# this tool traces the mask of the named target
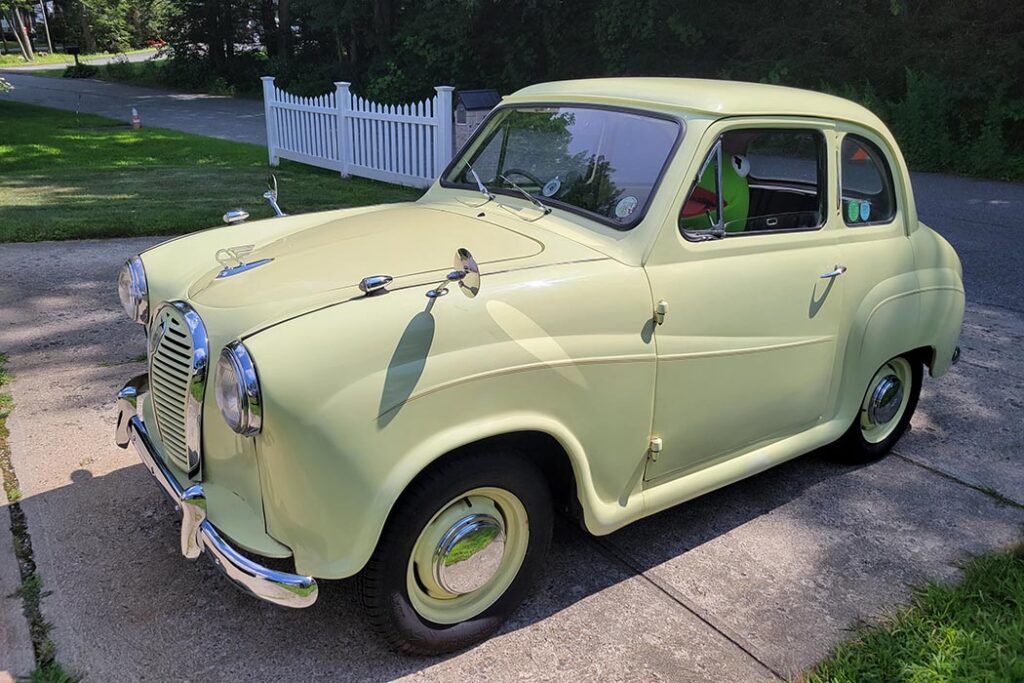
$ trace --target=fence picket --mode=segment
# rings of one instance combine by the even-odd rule
[[[276,86],[273,77],[263,77],[264,110],[266,123],[268,156],[271,165],[277,165],[282,158],[384,181],[420,187],[428,186],[451,157],[453,136],[452,89],[446,86],[435,88],[436,96],[411,103],[389,104],[375,102],[351,93],[348,83],[337,82],[335,91],[306,97],[290,93]]]

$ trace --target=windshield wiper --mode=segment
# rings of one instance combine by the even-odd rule
[[[544,216],[551,213],[552,209],[546,206],[533,195],[502,174],[500,178],[523,195],[537,208],[542,211]]]
[[[476,183],[479,191],[490,201],[496,199],[496,197],[487,187],[482,181],[477,173],[470,163],[467,160],[466,166]]]

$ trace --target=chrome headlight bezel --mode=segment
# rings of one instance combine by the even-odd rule
[[[118,295],[126,315],[134,322],[145,325],[149,322],[150,315],[148,296],[148,284],[144,267],[140,257],[136,255],[128,259],[124,264],[118,274]]]
[[[244,436],[254,436],[260,432],[262,427],[262,400],[259,381],[254,362],[244,345],[239,339],[225,346],[219,357],[214,380],[215,386],[215,398],[223,418],[233,431]]]

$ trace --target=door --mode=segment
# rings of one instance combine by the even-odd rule
[[[832,380],[842,308],[843,270],[835,236],[838,229],[829,169],[834,166],[825,124],[772,120],[711,128],[705,139],[710,150],[692,188],[680,194],[678,225],[666,226],[646,266],[655,302],[667,301],[667,314],[655,330],[657,365],[653,435],[662,438],[662,451],[647,464],[647,480],[679,476],[808,429],[828,417],[832,401]]]

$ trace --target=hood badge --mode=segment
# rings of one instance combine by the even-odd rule
[[[249,262],[244,262],[243,257],[254,251],[255,245],[250,244],[231,247],[218,250],[215,255],[217,262],[224,267],[217,275],[216,279],[227,278],[272,262],[274,258],[267,258]]]

